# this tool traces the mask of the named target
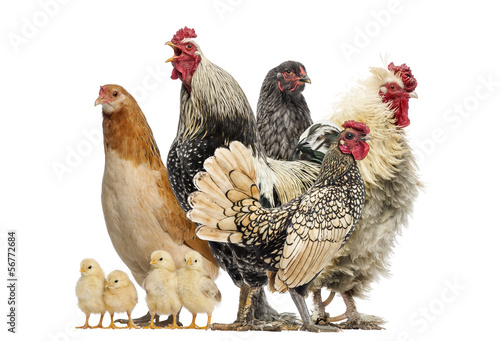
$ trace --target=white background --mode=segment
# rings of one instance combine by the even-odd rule
[[[202,50],[210,60],[226,69],[238,80],[255,109],[262,80],[269,69],[290,58],[304,63],[312,82],[304,91],[315,120],[329,114],[335,95],[344,92],[355,78],[366,77],[369,66],[381,66],[380,54],[390,54],[395,64],[408,63],[417,79],[419,100],[410,100],[410,125],[407,130],[418,159],[426,191],[418,197],[413,220],[402,236],[392,258],[392,277],[375,284],[369,300],[358,300],[359,311],[382,316],[389,321],[385,331],[347,331],[333,335],[310,335],[316,339],[361,340],[434,340],[471,337],[479,339],[494,335],[498,314],[497,273],[498,247],[498,167],[495,163],[498,153],[500,67],[498,10],[481,1],[466,2],[400,1],[327,2],[215,0],[201,1],[107,1],[32,0],[0,5],[0,20],[2,24],[0,69],[2,102],[0,142],[1,171],[0,222],[0,275],[2,282],[0,293],[1,336],[11,339],[52,340],[82,340],[120,337],[127,341],[141,337],[173,340],[192,336],[212,340],[223,338],[230,340],[283,337],[294,340],[307,335],[303,333],[229,333],[196,331],[102,330],[74,330],[85,321],[83,313],[77,308],[74,287],[79,275],[79,261],[87,256],[97,259],[107,273],[115,269],[127,270],[112,248],[102,216],[100,193],[104,160],[101,130],[101,108],[93,108],[101,84],[118,83],[134,94],[147,117],[165,159],[177,127],[180,81],[170,79],[171,65],[163,62],[172,55],[172,49],[164,45],[181,26],[195,27]],[[17,335],[7,333],[6,232],[12,229],[18,232]],[[224,299],[212,318],[217,322],[231,322],[235,317],[238,291],[223,272],[217,281]],[[270,295],[270,301],[281,311],[296,311],[288,296]],[[143,290],[134,315],[142,315],[146,310]],[[329,309],[333,314],[342,312],[344,304],[337,298]],[[189,323],[190,315],[184,311],[181,322]]]

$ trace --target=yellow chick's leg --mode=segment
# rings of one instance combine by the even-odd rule
[[[114,324],[114,320],[113,319],[114,315],[115,314],[111,313],[110,314],[111,321],[109,326],[107,327],[103,327],[103,329],[117,329],[120,327],[118,327]]]
[[[208,313],[207,316],[207,325],[204,327],[197,327],[200,329],[208,329],[210,327],[211,321],[211,314]]]
[[[128,318],[128,323],[126,328],[131,329],[141,329],[135,325],[131,317],[131,312],[127,312]],[[153,317],[154,319],[154,315],[153,313]]]
[[[83,326],[75,327],[78,329],[86,329],[91,328],[88,323],[90,315],[91,314],[86,314],[86,318],[85,323]]]
[[[172,314],[173,318],[173,324],[170,326],[165,327],[165,329],[180,329],[182,328],[178,326],[176,322],[176,315],[174,314]]]
[[[186,329],[196,329],[201,328],[195,324],[196,319],[197,315],[196,313],[192,313],[192,321],[190,325],[186,327],[183,328]]]
[[[143,327],[143,329],[162,329],[162,328],[157,326],[154,324],[155,316],[155,312],[150,312],[151,318],[150,324],[147,326]]]
[[[91,327],[90,328],[94,329],[99,328],[103,328],[103,325],[102,324],[105,313],[103,313],[102,315],[101,313],[100,319],[98,325]]]

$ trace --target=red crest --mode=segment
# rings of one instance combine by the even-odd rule
[[[197,36],[194,29],[188,28],[186,25],[186,27],[179,29],[176,33],[171,40],[172,43],[177,44],[179,43],[186,38],[196,38]]]
[[[411,69],[405,64],[399,65],[401,66],[395,66],[392,62],[388,65],[388,69],[394,73],[396,75],[400,74],[399,75],[401,78],[404,84],[404,88],[407,92],[411,92],[414,91],[417,86],[418,82],[417,81],[412,74]]]
[[[358,131],[362,134],[365,135],[369,134],[370,130],[368,126],[366,124],[352,120],[347,120],[349,121],[345,121],[343,125],[341,126],[345,129],[351,128]]]

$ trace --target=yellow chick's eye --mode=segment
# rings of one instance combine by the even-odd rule
[[[118,283],[118,280],[115,280],[114,283]]]
[[[195,259],[195,264],[197,261],[197,259]]]
[[[161,261],[163,261],[163,258],[158,259]]]
[[[88,269],[91,269],[92,268],[91,264],[89,267],[88,265]]]

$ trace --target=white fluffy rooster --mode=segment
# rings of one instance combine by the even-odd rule
[[[411,97],[416,97],[415,89],[418,83],[407,65],[396,66],[392,63],[386,68],[370,68],[371,76],[346,93],[335,106],[335,112],[327,118],[338,125],[347,120],[354,120],[362,122],[369,126],[373,140],[369,141],[370,153],[358,166],[366,184],[366,199],[361,218],[348,243],[324,269],[308,288],[313,291],[313,298],[315,307],[313,316],[320,321],[340,321],[347,318],[346,322],[339,326],[345,328],[378,329],[385,322],[382,318],[358,313],[353,297],[364,297],[369,290],[371,283],[381,276],[389,276],[389,259],[394,247],[396,237],[407,224],[413,209],[413,204],[422,185],[418,179],[415,159],[407,140],[404,128],[409,125],[408,110],[408,102]],[[318,158],[318,152],[326,152],[329,146],[327,135],[335,131],[334,125],[323,121],[310,127],[302,136],[295,152],[296,157],[302,159]],[[324,308],[333,297],[334,293],[340,293],[347,307],[345,314],[328,319]],[[332,290],[332,294],[324,303],[321,298],[322,287]]]

